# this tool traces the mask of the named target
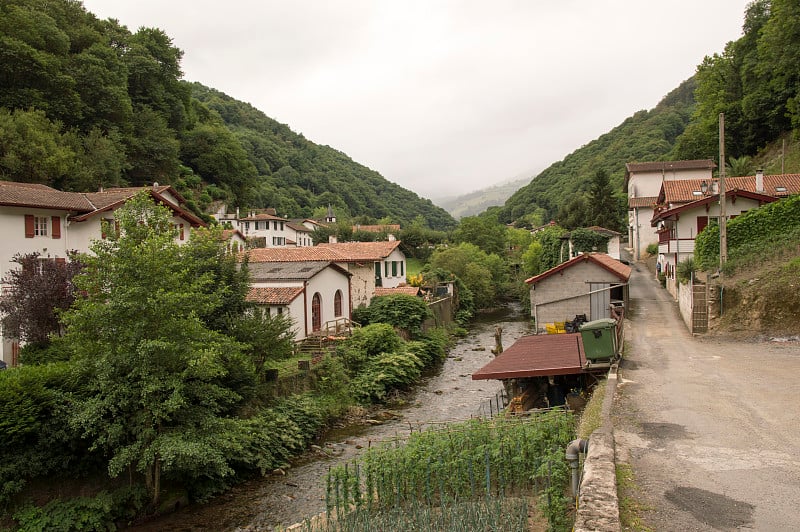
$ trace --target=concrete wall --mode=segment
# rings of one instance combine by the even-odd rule
[[[590,320],[595,318],[591,316],[590,308],[589,283],[620,283],[619,277],[589,261],[584,261],[551,276],[533,285],[530,290],[531,304],[531,315],[536,321],[536,328],[544,331],[544,324],[563,321],[573,319],[576,314],[585,314]]]

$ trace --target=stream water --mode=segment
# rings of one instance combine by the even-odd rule
[[[424,430],[428,424],[465,420],[489,411],[489,403],[494,402],[502,387],[499,381],[489,380],[472,381],[471,375],[495,357],[491,351],[495,344],[494,334],[496,325],[503,327],[503,344],[506,349],[523,335],[531,334],[529,317],[521,313],[519,306],[512,305],[484,315],[471,324],[470,333],[453,345],[441,367],[424,378],[402,407],[388,410],[382,424],[349,426],[328,432],[320,450],[309,453],[282,475],[273,475],[241,484],[203,505],[191,506],[129,529],[145,532],[166,531],[271,531],[277,526],[288,526],[325,510],[324,478],[329,468],[358,457],[366,448],[386,439],[408,436],[412,431]]]

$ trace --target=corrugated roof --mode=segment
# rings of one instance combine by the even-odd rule
[[[603,268],[616,275],[622,282],[627,282],[631,274],[631,267],[623,263],[604,253],[584,253],[536,276],[529,278],[525,282],[529,284],[534,284],[543,280],[559,272],[583,262],[589,261]]]
[[[558,334],[525,336],[519,339],[510,347],[472,375],[472,380],[493,379],[503,379],[545,376],[565,375],[582,373],[587,362],[580,333],[574,334]]]
[[[249,289],[246,298],[247,302],[264,305],[268,304],[273,305],[286,305],[290,303],[303,292],[303,287],[255,287]]]

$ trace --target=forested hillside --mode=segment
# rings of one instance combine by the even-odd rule
[[[756,0],[748,4],[744,17],[742,37],[727,44],[723,53],[706,57],[698,67],[696,75],[672,92],[652,110],[637,112],[617,127],[546,169],[510,198],[498,213],[502,221],[533,225],[552,218],[566,218],[571,210],[584,207],[592,174],[600,168],[607,171],[621,201],[623,201],[622,183],[626,162],[638,161],[719,158],[718,114],[725,113],[726,164],[738,174],[754,172],[755,160],[771,173],[796,171],[797,167],[787,166],[793,157],[782,152],[779,163],[759,152],[785,134],[797,130],[800,125],[800,4],[791,0]]]
[[[181,63],[183,52],[174,46],[170,37],[157,28],[140,28],[134,34],[115,20],[99,20],[76,1],[3,0],[0,4],[0,179],[41,183],[65,190],[86,191],[117,185],[172,184],[189,199],[189,206],[199,214],[220,203],[243,207],[275,207],[282,216],[311,216],[317,207],[338,206],[338,214],[386,219],[404,225],[419,217],[434,229],[448,229],[456,222],[442,209],[391,182],[332,148],[316,145],[253,108],[200,85],[192,85],[182,80]]]

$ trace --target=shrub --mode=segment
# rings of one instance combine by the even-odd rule
[[[692,257],[688,257],[688,258],[678,264],[676,270],[677,277],[678,281],[682,284],[687,284],[692,280],[694,275],[696,271],[694,260]]]
[[[375,323],[354,331],[351,337],[343,343],[338,352],[350,375],[358,373],[367,361],[381,353],[391,353],[399,350],[402,344],[402,340],[391,325],[383,323]]]
[[[415,296],[399,294],[395,295],[376,297],[372,299],[368,310],[370,323],[385,323],[406,331],[413,338],[421,334],[423,322],[431,316],[431,312],[426,303],[420,298]]]
[[[654,255],[658,254],[658,250],[659,246],[657,243],[650,243],[646,248],[646,252],[650,255]]]
[[[397,352],[393,353],[382,353],[376,358],[369,361],[362,372],[351,383],[352,394],[357,400],[363,403],[381,402],[385,400],[390,392],[397,389],[404,389],[408,387],[419,379],[423,365],[422,361],[414,354],[410,352]]]

